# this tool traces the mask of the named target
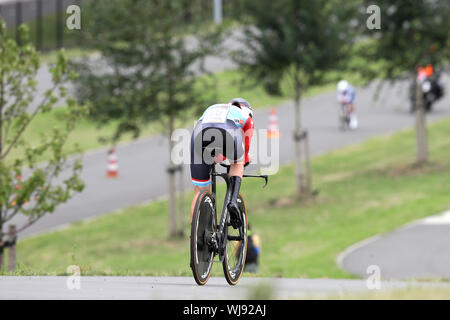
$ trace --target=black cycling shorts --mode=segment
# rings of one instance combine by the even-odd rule
[[[200,187],[207,186],[211,183],[210,178],[210,172],[216,156],[223,155],[231,162],[236,162],[243,161],[245,151],[242,130],[235,125],[233,121],[229,120],[224,123],[206,123],[204,124],[199,120],[195,127],[191,139],[191,175],[193,184]]]

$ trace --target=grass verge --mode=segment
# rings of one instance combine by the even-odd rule
[[[415,137],[411,130],[372,139],[358,145],[347,147],[313,159],[312,163],[315,185],[320,191],[319,197],[309,201],[299,202],[295,199],[292,165],[282,167],[276,175],[272,176],[268,187],[262,191],[260,181],[244,181],[242,190],[247,203],[249,220],[262,240],[262,250],[260,275],[273,277],[352,278],[336,265],[336,258],[340,252],[354,243],[376,234],[387,232],[413,220],[441,212],[449,208],[450,178],[450,117],[431,125],[429,129],[431,164],[420,169],[410,165],[415,156]],[[167,238],[168,208],[167,201],[159,201],[147,205],[131,207],[95,220],[76,223],[66,230],[48,233],[20,241],[18,247],[19,274],[64,274],[68,265],[76,264],[81,266],[83,274],[132,275],[190,275],[189,262],[189,239],[171,239]],[[222,275],[220,264],[215,264],[214,274]],[[224,194],[223,186],[219,186],[219,197]],[[189,235],[189,224],[184,228]]]

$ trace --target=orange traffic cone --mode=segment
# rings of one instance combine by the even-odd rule
[[[274,108],[272,108],[270,112],[269,119],[269,125],[267,133],[267,138],[278,138],[280,137],[280,133],[278,125],[278,121],[277,110]]]
[[[115,148],[111,148],[108,152],[109,156],[108,157],[108,161],[106,177],[109,178],[118,178],[119,176],[118,168],[117,157],[115,153]]]

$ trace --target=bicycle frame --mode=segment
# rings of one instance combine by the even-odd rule
[[[345,103],[341,103],[341,112],[340,110],[341,116],[342,116],[346,118],[351,114],[350,109],[350,105]]]
[[[217,218],[217,206],[216,183],[216,177],[218,176],[224,179],[226,186],[227,190],[225,196],[224,203],[218,226],[216,233],[219,258],[220,262],[222,262],[224,258],[225,247],[226,245],[226,241],[224,241],[225,237],[226,211],[226,206],[230,200],[231,196],[230,180],[228,174],[229,173],[218,173],[215,169],[215,165],[212,166],[211,175],[212,193],[214,200],[214,211],[216,214],[216,220]],[[217,226],[217,219],[216,224]]]
[[[226,244],[225,237],[227,236],[226,231],[226,210],[227,205],[230,201],[231,197],[231,192],[229,174],[229,167],[227,168],[227,172],[216,172],[215,165],[213,165],[211,171],[211,177],[212,193],[214,200],[214,212],[217,214],[217,206],[216,187],[216,177],[218,176],[224,179],[227,189],[224,200],[224,204],[222,209],[221,216],[219,221],[218,228],[216,233],[219,257],[221,262],[223,261]],[[268,175],[245,175],[244,173],[243,177],[261,178],[265,179],[265,183],[264,188],[267,184],[268,180]],[[217,216],[216,214],[216,220]],[[217,226],[217,220],[216,224]]]

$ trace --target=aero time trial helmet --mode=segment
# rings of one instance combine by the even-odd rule
[[[248,108],[249,110],[250,116],[253,117],[253,111],[251,106],[249,102],[246,100],[242,98],[232,98],[229,103],[236,106],[241,108],[244,107]]]

